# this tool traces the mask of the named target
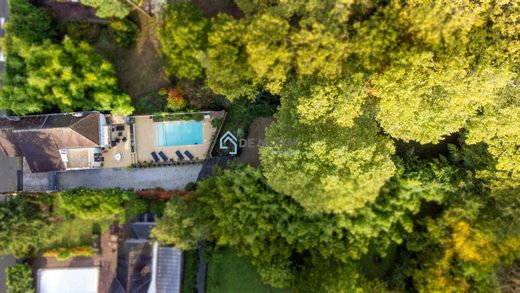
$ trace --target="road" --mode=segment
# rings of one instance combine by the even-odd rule
[[[101,188],[110,188],[119,187],[125,189],[133,189],[135,190],[157,188],[169,189],[183,189],[189,182],[196,182],[203,164],[191,164],[189,165],[182,165],[167,167],[146,168],[138,169],[100,169],[90,170],[70,171],[58,173],[58,190],[64,190],[78,187]]]

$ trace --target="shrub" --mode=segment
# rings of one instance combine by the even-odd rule
[[[138,98],[135,104],[136,114],[151,114],[164,111],[166,107],[166,99],[167,93],[166,89],[164,92],[162,90],[157,93],[153,93],[142,96]]]
[[[158,122],[163,121],[173,121],[177,120],[188,121],[192,120],[201,121],[205,118],[203,113],[183,114],[185,113],[179,114],[174,114],[160,113],[162,114],[157,114],[153,116],[154,121]]]
[[[139,29],[137,25],[129,20],[123,19],[115,19],[110,22],[109,28],[112,35],[117,44],[123,47],[128,48],[134,45],[139,33]]]
[[[201,110],[221,110],[223,106],[219,105],[218,96],[213,93],[204,83],[200,82],[187,82],[183,84],[183,94],[185,98],[189,103],[190,107],[195,108]]]
[[[187,103],[183,96],[182,90],[179,87],[169,88],[167,98],[166,97],[167,102],[167,107],[169,110],[176,111],[180,111],[186,108],[187,104]]]
[[[94,43],[99,39],[100,35],[100,29],[99,25],[87,22],[88,21],[72,21],[70,22],[65,22],[63,30],[64,30],[64,34],[68,35],[72,39],[78,41],[86,41],[90,43]]]
[[[7,276],[7,280],[6,284],[8,293],[33,293],[34,291],[33,286],[33,282],[32,271],[30,266],[26,264],[17,264],[6,269]]]
[[[95,253],[93,248],[92,247],[84,246],[78,246],[80,247],[68,248],[59,248],[49,249],[45,251],[42,255],[42,256],[47,257],[54,257],[61,261],[67,260],[67,259],[75,257],[90,257],[94,255]]]
[[[74,216],[86,220],[102,220],[117,219],[123,222],[132,217],[146,211],[146,204],[140,201],[134,193],[121,190],[122,189],[106,189],[102,190],[82,188],[64,191],[60,196],[60,201],[58,207],[58,212],[66,216]]]
[[[222,118],[218,117],[216,119],[215,117],[212,121],[211,119],[211,124],[213,128],[218,128],[222,122]]]

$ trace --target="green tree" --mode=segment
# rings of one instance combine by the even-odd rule
[[[134,1],[132,0],[81,0],[80,2],[85,5],[90,6],[96,9],[96,16],[103,18],[112,18],[110,17],[119,18],[124,18],[131,12],[132,8],[128,1]]]
[[[499,4],[488,1],[479,2],[467,1],[456,2],[450,1],[410,1],[404,4],[394,0],[390,5],[379,10],[377,14],[369,20],[358,25],[354,48],[362,58],[365,66],[377,70],[371,79],[372,93],[380,99],[380,111],[377,118],[384,130],[394,137],[408,141],[413,140],[423,143],[436,143],[445,136],[461,130],[478,113],[479,109],[489,104],[498,97],[499,91],[514,78],[511,67],[512,61],[505,58],[510,54],[506,49],[519,43],[513,37],[497,34],[494,22],[487,19],[501,20],[493,16],[500,10],[509,11],[509,17],[518,14],[518,6],[509,1]],[[502,48],[493,44],[501,43]]]
[[[376,199],[380,189],[394,174],[396,169],[391,159],[394,149],[393,144],[387,136],[381,135],[368,106],[364,110],[364,115],[355,119],[351,128],[342,127],[329,123],[325,120],[302,123],[299,118],[293,101],[286,97],[282,101],[282,105],[276,116],[276,122],[268,129],[267,138],[271,141],[286,141],[291,143],[279,143],[261,148],[261,160],[268,183],[277,191],[291,196],[310,212],[320,212],[351,213]]]
[[[242,38],[246,31],[246,26],[244,22],[239,20],[235,20],[231,17],[225,14],[221,14],[212,20],[212,29],[208,36],[209,43],[207,52],[208,56],[208,67],[206,71],[207,84],[215,93],[224,95],[231,100],[236,100],[241,97],[247,97],[253,100],[260,92],[260,88],[254,79],[255,75],[253,70],[247,62],[247,55],[244,49],[244,41]]]
[[[209,22],[199,9],[187,1],[182,1],[177,4],[168,5],[165,11],[164,20],[163,24],[159,32],[159,37],[162,52],[167,60],[166,69],[166,73],[171,76],[193,80],[202,76],[203,72],[203,65],[205,62],[205,51],[207,44],[207,35],[209,27]]]
[[[27,257],[44,245],[49,237],[50,229],[49,217],[41,210],[39,204],[28,198],[22,197],[9,198],[0,204],[0,255],[12,254],[19,258]]]
[[[146,204],[143,200],[138,198],[134,193],[124,191],[120,189],[96,189],[78,188],[63,192],[58,196],[57,213],[65,215],[71,215],[78,218],[88,220],[120,219],[123,222],[137,215],[146,211]]]
[[[259,83],[263,84],[267,90],[274,94],[278,94],[282,89],[291,68],[293,54],[290,50],[288,44],[288,38],[290,26],[286,20],[273,14],[267,13],[263,13],[254,18],[248,26],[244,38],[246,51],[248,55],[248,62],[255,73],[255,77]]]
[[[6,32],[8,32],[7,36],[11,35],[30,43],[42,43],[45,39],[54,37],[55,35],[53,28],[51,17],[43,9],[36,7],[28,0],[9,0],[9,7],[10,11],[9,20],[6,22],[5,27]],[[7,38],[7,52],[9,53],[14,51],[13,47],[9,45],[9,38]]]
[[[133,112],[133,108],[130,104],[130,97],[118,89],[115,71],[112,65],[94,52],[92,48],[85,42],[77,43],[66,37],[62,44],[54,44],[47,40],[40,45],[31,45],[12,36],[13,46],[17,46],[18,64],[18,70],[7,71],[0,95],[0,105],[18,114],[23,114],[46,111],[58,108],[62,111],[87,110],[110,110],[117,114],[127,115]]]
[[[343,264],[349,267],[372,247],[383,254],[392,243],[400,243],[404,234],[413,229],[412,217],[418,213],[423,200],[442,201],[444,194],[449,188],[444,181],[446,171],[435,173],[426,168],[420,169],[392,182],[377,201],[364,207],[355,214],[317,214],[309,213],[289,197],[273,191],[266,183],[261,171],[244,165],[235,169],[223,171],[199,183],[196,191],[185,199],[179,197],[168,204],[165,212],[153,234],[160,241],[187,249],[195,248],[201,239],[213,240],[218,246],[229,246],[250,258],[265,282],[276,287],[288,286],[300,279],[301,261],[317,265],[322,260]],[[422,186],[419,182],[430,183],[429,187]]]
[[[520,138],[520,96],[519,83],[520,79],[517,74],[516,80],[508,85],[500,94],[499,98],[482,109],[481,113],[472,119],[467,128],[466,143],[473,145],[480,143],[484,143],[487,150],[494,160],[494,162],[481,171],[481,177],[492,180],[495,189],[506,189],[520,186],[520,150],[519,146]]]
[[[7,293],[34,293],[33,283],[32,270],[30,266],[26,264],[17,264],[6,269],[7,277]]]
[[[209,234],[207,223],[199,220],[200,215],[197,214],[200,212],[199,206],[186,203],[186,199],[183,197],[177,196],[172,198],[172,200],[168,202],[161,218],[157,220],[157,228],[152,231],[152,237],[159,239],[163,243],[167,245],[175,245],[178,249],[187,250],[196,249],[201,241]],[[176,223],[173,225],[170,223]]]

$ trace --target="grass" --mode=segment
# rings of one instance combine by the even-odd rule
[[[197,250],[184,251],[184,264],[183,271],[182,292],[185,293],[193,293],[197,291],[196,285],[197,279],[198,263],[198,259]]]
[[[263,283],[262,282],[259,275],[248,259],[244,257],[240,257],[231,249],[214,251],[208,260],[207,281],[206,288],[208,293],[218,293],[222,292],[231,293],[238,293],[242,292],[255,293],[262,293],[273,292],[280,293],[289,291],[285,289],[279,289],[273,288]]]
[[[100,235],[102,231],[108,230],[110,224],[107,222],[77,219],[67,220],[55,225],[54,234],[53,232],[54,237],[50,241],[49,248],[72,248],[82,246],[92,246],[96,235]]]

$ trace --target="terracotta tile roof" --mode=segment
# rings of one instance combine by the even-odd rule
[[[33,172],[42,172],[64,170],[65,167],[59,154],[59,149],[76,148],[97,147],[99,144],[99,135],[100,113],[96,112],[92,112],[82,116],[78,116],[71,114],[56,114],[32,116],[21,117],[17,119],[0,118],[0,151],[9,156],[24,156]]]
[[[11,129],[6,129],[4,130],[0,129],[0,152],[7,156],[12,157],[20,156],[21,152],[18,146],[17,142]]]
[[[87,138],[96,144],[100,144],[100,135],[99,131],[100,121],[99,113],[90,113],[82,119],[74,123],[70,128]]]

